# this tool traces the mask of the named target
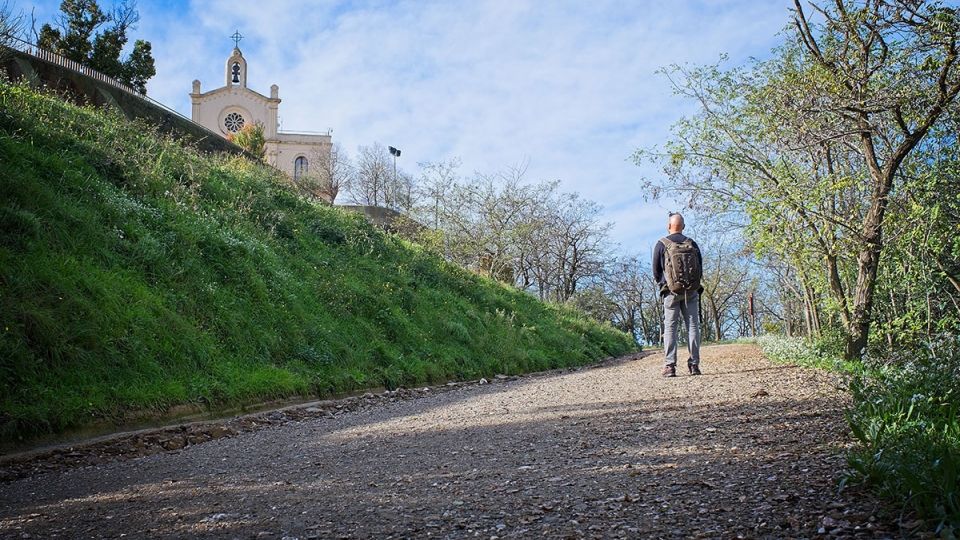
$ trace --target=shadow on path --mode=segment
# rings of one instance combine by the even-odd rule
[[[495,385],[472,386],[415,400],[384,403],[333,418],[305,419],[187,448],[182,451],[26,479],[6,485],[0,497],[0,536],[61,534],[67,536],[131,536],[422,537],[687,537],[810,537],[828,520],[840,529],[868,537],[884,533],[872,519],[872,505],[837,492],[836,481],[844,466],[839,450],[844,443],[843,399],[828,394],[829,384],[813,373],[789,367],[771,367],[765,360],[715,362],[709,375],[664,381],[655,378],[659,358],[519,379]],[[750,399],[753,384],[771,389],[768,397]],[[759,373],[770,378],[743,383],[743,373]]]

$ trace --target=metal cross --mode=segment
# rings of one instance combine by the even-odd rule
[[[238,48],[239,42],[239,41],[243,39],[243,36],[239,33],[238,29],[232,36],[230,36],[235,42],[235,47]]]

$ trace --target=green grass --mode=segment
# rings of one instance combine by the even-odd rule
[[[939,346],[937,351],[928,350],[886,359],[885,363],[872,370],[869,376],[862,375],[854,378],[851,385],[854,404],[849,414],[850,425],[860,445],[851,452],[849,461],[856,474],[854,478],[867,481],[883,496],[898,503],[904,510],[912,510],[920,517],[931,521],[943,538],[950,538],[960,532],[960,405],[960,343]]]
[[[848,454],[851,473],[847,480],[865,482],[907,514],[915,515],[928,521],[937,534],[944,538],[954,538],[960,530],[960,344],[955,337],[920,351],[889,353],[881,359],[868,359],[861,363],[841,361],[827,352],[832,347],[808,343],[800,339],[765,337],[757,340],[770,359],[844,372],[850,375],[850,390],[853,400],[847,420],[858,443]]]
[[[304,200],[272,169],[238,158],[203,155],[139,123],[129,122],[114,113],[75,107],[19,85],[0,83],[0,394],[0,437],[10,440],[63,431],[106,419],[120,422],[133,411],[164,411],[177,404],[196,403],[216,408],[297,395],[322,396],[380,386],[393,387],[569,366],[634,349],[629,336],[562,307],[543,304],[526,294],[460,269],[419,248],[371,227],[361,216]]]

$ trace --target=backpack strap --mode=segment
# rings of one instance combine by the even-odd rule
[[[662,237],[660,243],[663,245],[664,251],[661,255],[661,260],[665,263],[667,252],[668,246],[677,244],[666,237]],[[661,264],[662,268],[663,276],[662,274],[663,283],[660,288],[661,295],[665,291],[669,294],[669,290],[667,285],[666,270],[665,264]]]

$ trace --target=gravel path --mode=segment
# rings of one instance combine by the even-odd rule
[[[228,436],[132,459],[110,459],[94,465],[57,468],[0,484],[0,538],[196,537],[249,538],[541,538],[785,538],[839,536],[870,538],[896,536],[895,529],[873,517],[876,509],[862,492],[836,489],[845,462],[840,454],[848,441],[843,414],[845,399],[832,375],[768,362],[753,345],[727,345],[704,348],[702,377],[660,378],[660,357],[625,358],[592,368],[420,391],[400,392],[308,409],[315,414],[293,414],[243,430],[218,428]]]

